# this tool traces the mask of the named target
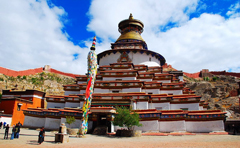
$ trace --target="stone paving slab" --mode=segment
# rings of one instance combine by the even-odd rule
[[[54,143],[55,133],[48,131],[46,133],[45,141],[40,145],[37,143],[39,131],[36,130],[22,129],[21,130],[19,139],[9,140],[3,140],[4,134],[4,130],[0,128],[0,148],[36,148],[34,147],[41,148],[48,148],[52,147],[57,148],[62,148],[69,147],[74,148],[76,147],[97,148],[143,148],[148,147],[146,148],[165,147],[182,147],[186,148],[190,147],[205,148],[240,148],[240,135],[212,135],[208,134],[206,135],[202,134],[198,134],[191,136],[187,135],[175,136],[158,136],[154,135],[154,136],[147,135],[140,137],[126,137],[104,136],[100,136],[87,134],[82,138],[78,138],[74,136],[70,137],[68,143]],[[161,132],[157,134],[162,134]]]

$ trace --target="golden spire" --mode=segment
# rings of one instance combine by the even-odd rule
[[[132,15],[132,13],[130,13],[129,20],[130,20],[134,19]]]
[[[143,33],[143,28],[144,26],[142,22],[140,20],[134,19],[132,14],[131,12],[129,18],[120,22],[118,26],[119,27],[119,31],[121,34],[119,38],[118,37],[117,41],[122,40],[128,39],[132,39],[144,41],[142,37],[141,36],[142,31]]]

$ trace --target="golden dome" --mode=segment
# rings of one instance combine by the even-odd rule
[[[121,30],[130,25],[134,25],[139,26],[142,30],[144,26],[144,25],[140,20],[134,19],[131,13],[130,14],[129,19],[126,19],[120,22],[118,26],[120,30]]]
[[[132,39],[144,41],[142,37],[141,38],[141,34],[143,30],[144,24],[140,21],[136,19],[134,19],[131,13],[130,14],[129,18],[120,22],[118,26],[119,27],[119,31],[121,34],[119,38],[118,37],[117,41],[122,40],[128,39]]]
[[[134,31],[129,31],[131,32],[128,32],[121,34],[119,38],[118,37],[117,41],[121,40],[130,39],[134,39],[144,41],[140,34],[138,32]]]

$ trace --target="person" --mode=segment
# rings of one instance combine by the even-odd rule
[[[5,127],[7,123],[5,121],[3,124],[3,129]]]
[[[8,123],[6,127],[5,125],[5,132],[4,139],[8,139],[9,126],[9,125]]]
[[[40,144],[44,141],[45,133],[44,127],[43,126],[40,130],[38,138],[38,143]]]
[[[16,125],[15,129],[16,127],[15,136],[14,138],[19,138],[20,128],[19,124],[16,124]]]
[[[0,124],[0,130],[1,128],[3,123],[1,121]]]
[[[15,131],[16,131],[15,125],[13,125],[11,137],[11,140],[13,140],[15,135]]]
[[[18,124],[21,128],[22,126],[22,125],[19,120]]]
[[[236,129],[234,124],[232,125],[233,129],[233,135],[236,135]]]

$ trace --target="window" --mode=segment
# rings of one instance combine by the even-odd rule
[[[148,94],[154,94],[152,92],[148,92]]]
[[[119,93],[119,90],[113,90],[112,93]]]
[[[179,109],[188,111],[188,108],[181,108]]]
[[[162,110],[162,107],[156,107],[156,110]]]
[[[149,57],[149,61],[151,61],[151,57]]]
[[[54,107],[56,108],[60,108],[62,107],[56,106]]]
[[[122,81],[122,79],[116,79],[116,81]]]
[[[17,106],[17,111],[20,111],[21,109],[22,104],[20,103],[18,103]]]

